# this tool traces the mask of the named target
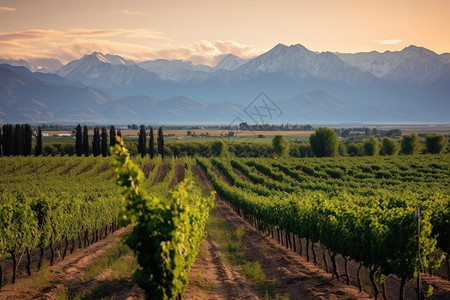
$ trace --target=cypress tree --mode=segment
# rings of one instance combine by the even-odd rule
[[[99,156],[101,152],[100,143],[101,145],[99,129],[98,127],[95,127],[94,130],[92,144],[92,152],[94,157]]]
[[[122,137],[120,128],[118,131],[117,129],[117,136]]]
[[[155,152],[154,143],[155,145],[154,140],[154,134],[153,129],[154,128],[150,127],[149,145],[150,158],[154,158]]]
[[[2,132],[2,128],[0,128],[0,156],[2,155],[2,151],[3,139]]]
[[[158,151],[162,158],[164,158],[164,143],[163,132],[162,127],[159,127],[157,139],[158,149]]]
[[[83,152],[83,142],[82,144],[83,137],[82,132],[82,128],[80,124],[78,124],[76,128],[76,131],[75,135],[76,139],[75,144],[75,152],[78,157],[82,156]]]
[[[83,153],[86,157],[89,156],[89,144],[88,129],[86,125],[83,128],[83,136],[82,143]]]
[[[23,156],[27,156],[31,154],[32,150],[32,137],[33,133],[30,125],[28,124],[23,124],[22,127],[22,151],[21,151]]]
[[[141,154],[141,157],[144,157],[146,153],[146,134],[145,127],[144,125],[140,125],[140,130],[138,140],[138,153]]]
[[[13,128],[12,124],[6,124],[4,125],[3,126],[3,142],[2,140],[3,146],[3,153],[5,156],[9,156],[13,154]]]
[[[116,144],[116,140],[115,138],[116,134],[115,127],[112,125],[111,125],[109,134],[110,136],[110,147],[112,147]]]
[[[39,126],[37,131],[36,138],[35,155],[36,156],[42,155],[42,130],[40,126]]]
[[[13,131],[13,156],[17,156],[22,154],[23,142],[22,131],[22,127],[20,124],[16,124]]]
[[[106,157],[108,154],[108,136],[107,131],[105,127],[102,127],[101,138],[101,153],[103,157]]]

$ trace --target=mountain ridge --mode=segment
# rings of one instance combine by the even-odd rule
[[[278,44],[270,50],[249,60],[245,60],[232,54],[225,55],[214,67],[196,65],[189,61],[160,59],[136,63],[117,55],[94,52],[69,63],[53,73],[31,72],[26,68],[2,66],[30,78],[25,80],[18,75],[9,73],[9,80],[4,70],[3,89],[13,94],[16,99],[10,99],[7,92],[0,94],[0,117],[11,101],[19,101],[19,96],[29,101],[34,97],[37,102],[49,107],[56,101],[49,94],[51,90],[61,98],[73,99],[65,102],[66,111],[76,107],[71,101],[83,102],[75,98],[84,95],[92,102],[102,101],[94,94],[101,95],[114,109],[88,106],[104,119],[123,117],[140,119],[165,117],[169,119],[191,120],[210,119],[227,123],[234,116],[242,119],[247,116],[241,111],[236,111],[237,107],[244,109],[262,90],[287,111],[280,120],[272,119],[267,122],[295,122],[296,117],[311,120],[311,118],[353,122],[384,120],[399,121],[449,121],[450,101],[450,54],[437,54],[423,47],[409,46],[399,51],[349,53],[313,52],[300,44],[292,45]],[[95,120],[95,116],[84,111],[81,115]],[[154,109],[162,111],[159,115],[145,112]],[[14,87],[6,86],[7,82],[16,82]],[[125,108],[123,112],[118,113],[118,106]],[[138,109],[139,103],[147,109]],[[28,83],[22,87],[20,81]],[[33,102],[35,111],[37,103]]]

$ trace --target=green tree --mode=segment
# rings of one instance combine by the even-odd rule
[[[358,143],[350,143],[349,145],[348,143],[347,150],[348,154],[353,157],[354,156],[360,156],[361,154],[361,145]]]
[[[2,151],[3,139],[2,132],[2,128],[0,128],[0,156],[2,155]]]
[[[116,131],[114,125],[111,125],[109,133],[110,137],[110,147],[113,147],[116,143]]]
[[[16,124],[13,131],[13,155],[15,156],[20,155],[22,154],[23,142],[22,127],[20,124]]]
[[[428,152],[432,154],[437,154],[445,152],[446,149],[448,145],[448,142],[445,137],[441,134],[427,134],[425,137],[425,142]]]
[[[83,136],[82,143],[83,153],[86,157],[89,156],[89,140],[88,129],[86,125],[83,128]]]
[[[75,152],[78,157],[82,156],[83,152],[83,139],[82,128],[80,124],[78,124],[75,131]]]
[[[282,135],[276,135],[272,140],[272,144],[274,151],[275,154],[280,157],[287,156],[289,153],[289,141]]]
[[[384,137],[382,141],[381,149],[380,151],[381,155],[397,155],[400,149],[399,144],[393,139],[388,137]]]
[[[150,158],[154,158],[155,154],[155,147],[154,136],[154,132],[152,127],[150,127],[149,144],[149,148]]]
[[[380,146],[379,141],[374,137],[372,136],[368,139],[364,140],[363,145],[363,150],[365,155],[369,156],[373,156],[378,155],[380,150]]]
[[[348,154],[347,149],[347,147],[344,143],[340,142],[339,145],[338,152],[340,156],[347,156]]]
[[[138,139],[138,152],[143,158],[146,154],[146,134],[145,127],[144,125],[140,125],[140,129]]]
[[[339,143],[338,136],[333,129],[324,127],[320,127],[311,135],[309,139],[311,146],[313,152],[315,156],[319,157],[323,157],[336,156],[338,152]]]
[[[95,127],[94,130],[92,144],[92,152],[94,157],[99,156],[101,152],[101,145],[99,129],[98,127]]]
[[[35,152],[35,156],[43,155],[42,154],[42,130],[40,126],[39,126],[37,131],[36,138]]]
[[[105,127],[102,127],[101,138],[101,153],[103,157],[106,157],[108,154],[108,135],[107,131]]]
[[[413,155],[418,153],[420,150],[420,141],[419,136],[415,133],[414,133],[410,135],[404,135],[401,140],[401,153],[409,155]]]
[[[3,126],[3,137],[2,141],[3,155],[8,156],[13,155],[13,136],[14,132],[13,125],[11,124],[6,124],[4,125]]]
[[[162,127],[159,127],[158,133],[157,140],[158,151],[162,158],[164,158],[164,142],[163,131]]]
[[[31,155],[32,151],[32,140],[33,132],[31,126],[28,124],[23,124],[22,127],[23,136],[22,149],[22,155],[25,156]]]

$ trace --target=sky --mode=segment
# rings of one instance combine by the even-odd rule
[[[0,58],[31,60],[41,58],[56,58],[64,64],[96,51],[106,54],[115,54],[137,61],[142,61],[162,58],[190,60],[197,64],[215,65],[225,54],[232,53],[243,58],[253,57],[269,50],[279,43],[287,45],[300,43],[312,51],[327,51],[351,53],[373,51],[398,51],[410,45],[425,47],[439,54],[450,52],[450,0],[313,0],[279,1],[253,0],[227,1],[209,0],[205,1],[143,0],[82,0],[72,1],[50,0],[0,0]]]

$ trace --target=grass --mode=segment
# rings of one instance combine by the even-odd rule
[[[229,262],[240,267],[242,274],[246,281],[256,284],[261,292],[265,295],[265,299],[281,299],[279,300],[289,299],[289,296],[281,296],[275,292],[276,288],[276,284],[268,280],[261,265],[258,261],[250,261],[246,253],[246,249],[242,242],[242,240],[245,234],[245,229],[241,227],[237,228],[234,232],[230,230],[228,224],[224,218],[220,217],[214,208],[210,213],[209,220],[206,226],[209,238],[218,243],[223,250],[225,259]]]
[[[47,261],[43,261],[42,268],[37,273],[33,274],[32,278],[31,287],[36,290],[41,291],[44,287],[48,286],[50,281],[49,282],[50,267],[48,262]]]
[[[107,269],[111,269],[111,275],[109,275],[110,278],[120,280],[124,279],[129,278],[134,271],[138,265],[136,259],[135,259],[131,249],[123,243],[118,243],[110,249],[107,255],[103,259],[96,263],[92,264],[86,272],[84,278],[87,281],[92,279],[100,274],[103,270]]]
[[[102,282],[89,291],[85,291],[78,288],[69,286],[59,288],[55,291],[56,299],[61,300],[104,299],[104,298],[115,299],[115,295],[111,295],[111,286],[113,280],[125,280],[131,277],[132,274],[138,266],[137,262],[130,248],[121,242],[119,242],[111,248],[105,256],[99,261],[91,265],[85,273],[84,280],[87,281],[94,279],[95,277],[108,270],[108,279]]]

